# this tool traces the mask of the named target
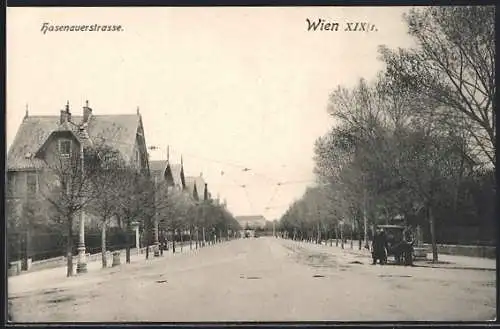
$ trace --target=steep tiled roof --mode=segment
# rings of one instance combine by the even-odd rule
[[[164,174],[165,170],[167,166],[167,161],[165,160],[150,160],[149,163],[149,168],[152,175],[156,175],[160,174],[160,175]]]
[[[137,130],[140,123],[140,115],[134,114],[130,115],[101,115],[91,116],[88,127],[88,132],[91,140],[97,144],[103,141],[108,146],[119,151],[124,158],[125,161],[129,161],[135,157],[133,153],[136,137]]]
[[[57,130],[59,126],[59,116],[31,116],[24,119],[18,130],[14,140],[8,152],[7,159],[7,168],[10,170],[19,170],[31,168],[37,168],[43,166],[43,162],[37,159],[30,159],[31,155],[34,155],[43,144],[53,131]]]
[[[181,172],[182,166],[181,168],[181,164],[170,164],[170,166],[174,182],[175,185],[178,186],[182,186]]]
[[[185,179],[186,185],[186,189],[189,193],[192,197],[193,195],[194,189],[196,181],[196,177],[188,176],[186,176]],[[198,195],[199,195],[199,191],[197,190]]]
[[[186,184],[186,188],[192,197],[193,195],[194,188],[196,185],[196,189],[198,197],[200,201],[205,199],[204,198],[205,182],[203,178],[200,176],[195,177],[193,176],[186,176],[185,179]]]
[[[169,164],[167,160],[155,160],[149,162],[150,171],[152,175],[158,177],[162,180],[166,177],[163,175],[168,175],[168,169],[169,167],[172,175],[173,184],[176,186],[182,186],[182,168],[181,164]],[[172,181],[167,177],[169,184],[172,184]]]
[[[200,200],[202,200],[204,199],[205,183],[206,183],[204,179],[200,176],[199,176],[197,177],[196,178],[196,184],[198,195]]]
[[[19,170],[33,168],[39,166],[43,166],[43,162],[37,159],[28,159],[27,154],[35,154],[45,142],[52,132],[69,129],[78,135],[78,126],[82,121],[82,116],[72,116],[71,120],[74,124],[65,124],[65,128],[60,126],[60,116],[29,116],[24,119],[19,128],[15,138],[9,150],[7,158],[7,166],[8,170]],[[87,129],[90,138],[94,144],[99,144],[103,142],[107,145],[119,151],[126,162],[134,158],[133,150],[135,145],[136,133],[140,123],[140,115],[134,114],[132,115],[96,115],[91,116]]]

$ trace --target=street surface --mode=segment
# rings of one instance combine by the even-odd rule
[[[141,321],[175,322],[180,321],[319,321],[323,320],[354,321],[392,321],[421,320],[449,321],[494,319],[496,311],[496,276],[494,260],[460,258],[463,264],[426,267],[418,265],[414,267],[370,265],[371,261],[368,253],[329,245],[322,245],[265,237],[225,242],[193,251],[184,249],[183,253],[145,260],[143,255],[132,257],[132,263],[100,270],[100,264],[89,264],[89,273],[66,279],[64,268],[46,270],[8,278],[8,290],[14,321],[24,322]],[[474,264],[466,267],[467,260]]]

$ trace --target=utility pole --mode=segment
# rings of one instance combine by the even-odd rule
[[[85,250],[86,252],[85,241],[85,215],[83,207],[79,214],[80,218],[79,219],[79,235],[78,254],[77,273],[86,273],[87,271],[86,255]],[[80,147],[81,177],[82,181],[79,184],[84,184],[84,150],[83,143],[80,143]]]
[[[28,195],[30,191],[29,185],[24,194],[24,199],[23,206],[22,210],[23,216],[26,220],[25,235],[24,254],[24,260],[21,268],[27,271],[30,269],[30,257],[31,257],[30,253],[31,227],[32,217],[33,213],[30,208],[30,198],[34,198],[34,195]],[[28,182],[28,177],[29,173],[26,173],[26,179]]]
[[[155,176],[154,180],[155,192],[155,208],[154,225],[153,230],[154,228],[154,257],[158,257],[160,256],[159,249],[159,235],[158,212],[157,208],[158,200],[158,192],[157,188],[158,182],[157,183],[158,177]]]
[[[202,246],[205,247],[206,242],[205,227],[204,223],[203,222],[202,231]],[[204,206],[202,209],[202,218],[203,216],[202,220],[204,221],[204,217],[205,213],[204,210]]]

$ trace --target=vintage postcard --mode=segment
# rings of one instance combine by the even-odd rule
[[[445,321],[488,321],[496,318],[495,6],[392,7],[125,7],[121,8],[7,7],[6,209],[8,273],[8,320],[14,323],[61,322],[96,322]]]

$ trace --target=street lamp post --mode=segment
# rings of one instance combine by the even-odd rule
[[[85,241],[85,214],[82,208],[79,214],[79,233],[78,254],[77,273],[86,273],[87,271],[86,255],[85,250],[86,252]],[[83,185],[84,175],[84,151],[83,144],[80,144],[80,153],[81,177],[82,181],[79,183]]]

